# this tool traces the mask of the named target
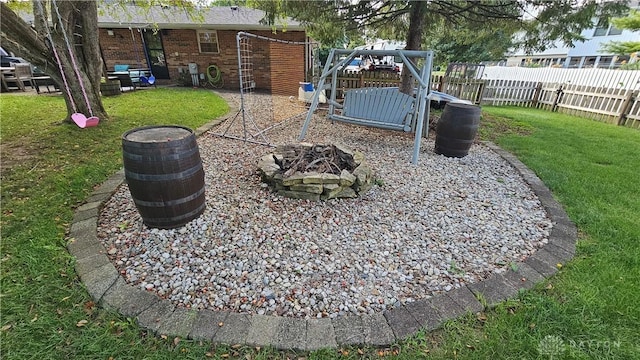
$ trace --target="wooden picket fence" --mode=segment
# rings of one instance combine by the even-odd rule
[[[509,80],[489,80],[485,82],[481,105],[495,105],[497,106],[504,105],[529,106],[536,98],[536,92],[539,83],[531,81]]]
[[[481,104],[485,85],[485,81],[480,79],[452,78],[448,78],[444,76],[434,76],[432,79],[432,89],[452,95],[460,99],[468,100],[476,104]]]
[[[567,68],[554,68],[550,67],[538,68],[493,66],[484,68],[483,79],[488,80],[511,80],[530,81],[546,83],[568,84],[608,88],[635,90],[640,90],[640,70],[628,70],[597,68],[583,68],[579,69]]]
[[[481,105],[511,105],[529,107],[535,107],[579,116],[599,121],[635,128],[640,128],[640,90],[620,89],[580,85],[546,83],[531,81],[501,80],[486,80]]]
[[[362,71],[358,72],[350,71],[346,71],[339,74],[337,80],[337,98],[342,98],[345,91],[351,89],[366,87],[399,87],[401,82],[401,77],[399,73],[383,71]],[[480,105],[484,84],[483,80],[468,79],[446,78],[443,76],[432,76],[431,81],[431,88],[457,97],[461,99],[469,100]]]
[[[447,78],[442,76],[433,76],[431,80],[431,88],[480,105],[510,105],[541,108],[575,115],[609,123],[640,129],[640,91],[635,84],[640,78],[640,71],[620,74],[621,70],[607,70],[611,73],[605,73],[600,69],[595,73],[582,72],[579,76],[588,77],[591,73],[599,86],[585,84],[586,79],[568,81],[566,73],[555,70],[549,73],[556,77],[545,76],[545,81],[530,79],[530,74],[523,79],[516,80],[501,78],[488,80]],[[346,90],[364,87],[399,87],[401,79],[399,74],[390,72],[343,72],[337,76],[337,97],[341,98]],[[618,86],[611,86],[612,82],[604,83],[609,75]],[[565,81],[552,81],[555,79],[562,79]]]
[[[337,98],[343,98],[344,92],[350,89],[369,87],[399,87],[401,80],[400,75],[401,74],[387,71],[362,71],[358,72],[352,71],[344,71],[339,74],[337,78],[337,85],[336,89],[337,93]]]

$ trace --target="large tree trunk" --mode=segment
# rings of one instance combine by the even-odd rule
[[[0,3],[2,21],[0,25],[3,47],[24,58],[50,75],[61,87],[68,111],[67,121],[70,121],[70,115],[79,111],[87,116],[94,115],[104,119],[107,115],[102,104],[99,90],[102,68],[98,39],[97,10],[97,2],[92,0],[72,1],[51,1],[49,11],[51,22],[49,22],[44,0],[34,0],[34,23],[35,31],[12,11],[5,3]],[[50,31],[53,44],[49,41],[49,33],[46,28],[51,24]],[[52,47],[54,46],[58,56],[56,57]],[[65,41],[65,32],[70,46]]]
[[[410,12],[410,20],[406,43],[406,49],[411,50],[420,50],[421,48],[424,23],[426,22],[427,9],[429,5],[427,1],[413,1],[409,3],[411,7]],[[413,79],[409,71],[402,72],[400,91],[407,94],[412,94]]]

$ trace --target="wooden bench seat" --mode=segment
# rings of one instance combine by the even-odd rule
[[[333,114],[329,116],[330,119],[355,124],[408,132],[411,131],[411,120],[414,108],[415,99],[411,96],[400,92],[397,87],[387,87],[385,88],[362,88],[350,90],[345,93],[344,102],[342,106],[342,114]]]

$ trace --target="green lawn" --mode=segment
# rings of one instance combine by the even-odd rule
[[[1,116],[0,139],[2,144],[1,291],[1,334],[2,357],[8,359],[189,359],[218,358],[263,359],[389,358],[406,359],[640,359],[639,323],[640,319],[640,174],[640,131],[537,110],[516,108],[484,108],[483,137],[492,139],[515,154],[542,178],[579,227],[580,235],[576,257],[550,280],[491,310],[449,322],[441,330],[416,336],[387,348],[356,347],[321,351],[309,354],[243,347],[213,346],[207,343],[155,336],[138,327],[134,321],[104,310],[92,302],[74,272],[72,259],[66,251],[66,233],[75,208],[99,184],[122,167],[120,135],[131,128],[155,124],[179,124],[194,128],[228,112],[227,104],[210,92],[190,89],[159,89],[131,92],[104,101],[111,118],[97,127],[83,130],[60,122],[66,109],[61,97],[0,95]]]

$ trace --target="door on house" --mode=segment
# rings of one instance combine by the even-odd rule
[[[168,79],[170,78],[162,42],[161,30],[155,33],[150,30],[145,30],[143,33],[145,44],[146,56],[152,72],[156,79]]]

